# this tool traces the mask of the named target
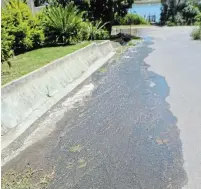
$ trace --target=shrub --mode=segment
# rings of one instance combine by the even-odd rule
[[[44,14],[46,14],[45,24],[44,22],[45,29],[46,41],[47,43],[60,44],[70,44],[74,43],[79,40],[78,35],[80,28],[81,30],[82,17],[82,13],[80,13],[76,7],[71,3],[70,2],[67,6],[63,7],[59,4],[56,6],[49,6],[44,13]]]
[[[13,56],[13,52],[12,48],[14,41],[14,36],[10,35],[9,36],[5,29],[4,27],[1,31],[1,61],[2,63],[7,62],[10,68],[11,66],[9,59]]]
[[[171,21],[168,21],[166,22],[167,26],[175,26],[176,24],[175,23]]]
[[[88,29],[89,23],[87,22],[82,22],[81,25],[81,27],[78,34],[78,39],[79,37],[80,41],[89,40],[90,33],[89,33]]]
[[[86,30],[88,34],[88,40],[98,40],[107,39],[109,38],[109,34],[107,30],[104,29],[104,26],[108,23],[102,24],[102,22],[100,21],[95,21],[97,22],[92,23],[94,22],[86,22]]]
[[[181,13],[177,13],[175,17],[175,24],[178,25],[183,25],[185,23],[185,19],[184,21],[183,17]]]
[[[136,14],[134,14],[128,13],[125,17],[121,18],[119,18],[120,22],[120,24],[125,25],[133,24],[135,25],[144,24],[148,24],[148,22],[142,17]]]
[[[169,0],[162,4],[161,15],[160,20],[161,24],[165,24],[167,21],[171,21],[167,23],[173,22],[176,25],[191,25],[197,22],[196,17],[196,16],[200,14],[200,12],[198,6],[193,6],[195,5],[191,2],[185,3],[187,2],[180,2],[180,3],[176,5],[174,1]]]
[[[11,52],[17,53],[21,53],[31,49],[39,47],[43,42],[44,38],[43,30],[42,29],[40,25],[39,20],[35,17],[33,17],[31,12],[26,4],[19,0],[11,0],[2,11],[2,23],[1,27],[2,31],[2,62],[8,61],[8,60],[11,56],[13,53]]]
[[[95,32],[94,39],[97,40],[104,40],[109,39],[109,32],[107,30],[103,29],[99,29]]]
[[[194,24],[195,20],[195,18],[200,12],[198,8],[194,6],[189,3],[187,5],[182,11],[183,18],[184,18],[187,25]]]
[[[195,18],[196,22],[194,23],[197,25],[201,25],[201,13],[199,13]]]
[[[109,39],[109,32],[103,27],[107,24],[106,23],[104,24],[103,25],[101,21],[91,22],[85,21],[87,22],[82,22],[81,24],[81,28],[79,32],[79,38],[81,41],[86,40],[100,40]]]
[[[197,6],[200,11],[201,13],[201,2],[194,3],[196,4],[196,8]]]
[[[192,31],[191,36],[194,40],[196,40],[200,39],[201,41],[201,26],[200,26],[196,28]]]

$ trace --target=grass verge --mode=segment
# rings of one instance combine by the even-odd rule
[[[2,65],[2,69],[1,73],[2,79],[2,85],[3,85],[22,76],[31,72],[55,60],[73,52],[82,48],[90,44],[92,42],[87,41],[74,45],[66,46],[52,47],[48,47],[35,50],[16,56],[12,59],[11,60],[12,67],[10,69],[9,67],[6,63]]]

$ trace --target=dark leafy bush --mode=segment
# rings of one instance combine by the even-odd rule
[[[148,22],[142,17],[136,14],[134,14],[128,13],[125,17],[121,18],[118,18],[121,25],[128,25],[132,24],[136,25],[143,24],[148,24]]]
[[[162,5],[160,21],[162,25],[167,24],[171,22],[175,24],[173,25],[190,25],[195,24],[196,20],[196,16],[200,14],[199,8],[192,3],[187,2],[189,3],[184,2],[176,3],[175,0],[166,0]]]
[[[166,25],[167,23],[167,26],[175,26],[176,24],[175,23],[171,21],[167,21]]]
[[[76,7],[71,3],[70,2],[67,6],[63,7],[59,4],[56,6],[49,6],[44,13],[45,16],[46,14],[45,24],[44,22],[45,29],[46,41],[47,43],[58,44],[71,44],[77,42],[79,39],[78,35],[82,25],[81,25],[83,21],[82,18],[82,13],[80,13]]]
[[[160,19],[160,23],[161,25],[165,25],[167,20],[168,20],[168,4],[167,3],[163,3],[161,9]]]
[[[198,8],[201,13],[201,2],[199,2],[201,1],[197,2],[195,6],[198,7]]]
[[[201,11],[195,18],[196,22],[194,23],[197,25],[201,25]]]
[[[82,22],[81,25],[81,27],[79,31],[78,36],[79,40],[82,41],[89,40],[90,34],[88,30],[89,23],[87,22]]]
[[[195,20],[196,22],[195,18],[200,12],[198,8],[194,6],[189,3],[188,3],[186,7],[182,10],[182,14],[185,21],[187,25],[194,24]]]
[[[2,11],[2,23],[1,27],[2,31],[2,62],[4,62],[8,60],[14,52],[16,54],[24,52],[31,49],[36,48],[42,45],[44,38],[44,34],[41,26],[37,17],[32,16],[32,14],[29,8],[26,4],[19,0],[11,0]]]
[[[109,32],[107,30],[103,29],[98,29],[95,34],[94,37],[95,40],[104,40],[109,39]]]
[[[184,25],[185,21],[183,18],[182,14],[181,13],[177,13],[175,17],[175,24],[178,25]]]
[[[44,5],[44,4],[49,1],[46,0],[34,0],[34,4],[36,7]]]
[[[65,6],[63,8],[63,6],[59,4],[51,6],[50,6],[44,11],[44,15],[42,23],[43,23],[45,29],[46,41],[47,43],[58,44],[64,44],[62,45],[77,43],[75,42],[87,40],[108,39],[109,37],[109,33],[103,27],[107,24],[102,24],[102,22],[97,21],[95,22],[83,21],[83,12],[80,12],[77,8],[73,3],[70,3]]]
[[[14,41],[14,36],[12,35],[8,35],[8,34],[5,29],[4,27],[1,31],[1,61],[2,63],[7,62],[10,68],[11,66],[9,59],[13,56],[13,52],[12,48]]]

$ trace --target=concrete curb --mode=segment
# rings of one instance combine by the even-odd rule
[[[74,89],[115,55],[114,49],[110,41],[106,41],[99,44],[94,43],[86,47],[53,62],[37,70],[14,81],[2,87],[2,124],[1,128],[3,133],[2,140],[2,150],[4,149],[16,139],[32,124],[60,100]]]

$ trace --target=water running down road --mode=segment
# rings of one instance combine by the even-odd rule
[[[201,183],[201,149],[199,145],[201,138],[201,112],[200,108],[201,98],[200,74],[201,66],[201,43],[190,40],[189,36],[190,28],[156,28],[141,30],[140,34],[145,37],[144,42],[135,47],[129,48],[120,59],[109,64],[96,73],[78,88],[76,92],[70,97],[66,97],[35,124],[48,126],[39,129],[39,135],[45,132],[47,136],[29,147],[16,158],[4,167],[4,172],[10,168],[18,170],[28,163],[35,168],[54,169],[55,175],[49,186],[52,189],[65,189],[69,188],[78,189],[100,188],[131,189],[200,189]],[[37,138],[38,134],[33,137]]]

